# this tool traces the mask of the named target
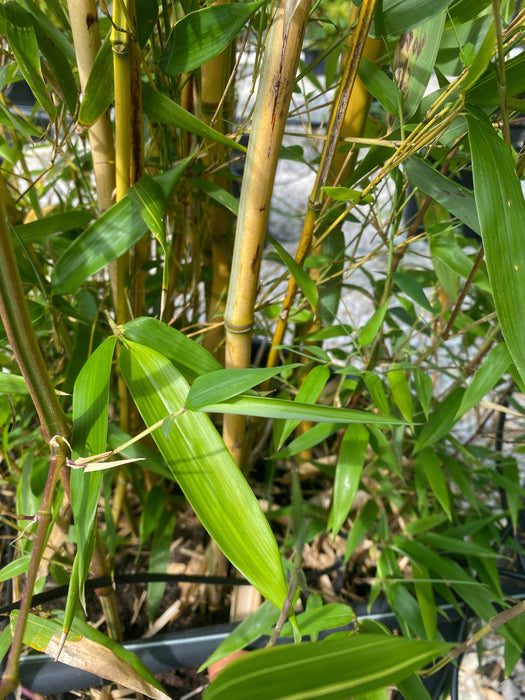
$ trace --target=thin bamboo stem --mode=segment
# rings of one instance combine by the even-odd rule
[[[19,659],[23,644],[24,634],[31,605],[34,586],[36,582],[40,563],[46,544],[48,531],[52,518],[52,507],[56,486],[61,470],[65,465],[70,453],[69,443],[63,437],[56,435],[49,440],[51,452],[50,466],[42,500],[36,519],[38,524],[29,567],[21,601],[20,609],[16,625],[5,671],[0,684],[0,700],[4,700],[9,694],[15,690],[19,682]]]
[[[308,208],[299,245],[295,259],[298,264],[302,266],[311,249],[315,227],[322,204],[322,189],[326,184],[330,175],[333,159],[337,149],[349,102],[357,77],[358,66],[365,47],[369,30],[376,4],[376,0],[363,0],[356,28],[352,38],[350,53],[329,125],[318,172],[308,203]],[[278,346],[282,344],[288,321],[288,318],[297,289],[297,283],[291,275],[275,331],[267,363],[268,367],[276,366],[278,359]]]

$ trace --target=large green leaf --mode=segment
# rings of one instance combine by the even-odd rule
[[[323,641],[271,648],[253,652],[231,663],[208,688],[204,696],[206,700],[231,700],[235,698],[249,698],[253,700],[304,700],[313,699],[346,700],[358,693],[369,692],[400,681],[450,649],[451,645],[443,643],[420,642],[415,640],[363,634],[337,637]]]
[[[49,236],[79,228],[86,226],[93,219],[93,213],[87,210],[81,209],[78,209],[56,214],[51,214],[41,219],[16,226],[12,237],[13,245],[15,249],[20,246],[20,240],[26,245],[42,242]]]
[[[477,110],[471,110],[467,115],[471,149],[475,196],[489,277],[499,321],[510,354],[522,379],[525,380],[525,327],[523,323],[525,316],[525,247],[523,243],[523,223],[525,219],[525,203],[520,183],[517,176],[513,158],[509,149],[493,128],[485,115]]]
[[[108,32],[98,51],[85,87],[84,94],[80,108],[78,120],[81,125],[88,126],[92,125],[110,106],[114,95],[112,51],[110,40],[110,33]]]
[[[278,607],[282,607],[287,591],[279,553],[275,539],[253,493],[207,415],[183,409],[189,390],[188,384],[169,359],[153,349],[124,340],[120,356],[120,368],[134,400],[147,426],[153,426],[169,416],[174,416],[168,438],[160,427],[154,431],[153,436],[164,458],[201,522],[229,559],[260,592]]]
[[[257,0],[256,2],[246,3],[216,4],[188,13],[174,25],[159,62],[160,69],[167,75],[172,76],[193,70],[209,61],[223,51],[231,43],[242,27],[248,20],[267,0]]]
[[[25,379],[21,376],[3,372],[0,372],[0,393],[21,393],[25,394],[29,392]]]
[[[121,200],[105,212],[84,231],[66,250],[56,263],[51,276],[55,294],[73,294],[87,278],[100,270],[125,252],[140,240],[147,231],[147,226],[143,218],[128,196],[124,196]],[[192,158],[191,157],[184,160],[171,170],[153,178],[167,200]]]

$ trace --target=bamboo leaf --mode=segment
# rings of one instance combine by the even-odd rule
[[[20,240],[26,245],[42,242],[49,236],[79,228],[86,226],[93,218],[93,213],[87,210],[78,209],[56,214],[52,214],[41,219],[14,227],[14,235],[12,235],[13,246],[16,248],[20,246]]]
[[[272,236],[268,235],[268,238],[279,256],[288,269],[290,273],[314,310],[317,309],[318,301],[318,291],[314,282],[308,274],[287,252]]]
[[[282,606],[287,593],[279,552],[274,537],[253,493],[207,415],[183,410],[189,390],[187,383],[171,362],[157,351],[125,340],[120,356],[120,367],[134,400],[147,426],[151,426],[170,415],[176,415],[168,440],[160,428],[154,431],[153,436],[170,469],[205,528],[230,560],[255,587],[278,607]]]
[[[426,448],[419,453],[416,457],[416,464],[421,466],[428,481],[429,486],[440,504],[450,520],[452,520],[452,516],[448,485],[444,476],[439,458],[432,449]]]
[[[173,541],[173,535],[176,517],[174,512],[166,511],[160,514],[155,525],[148,565],[148,573],[167,573],[170,557],[170,546]],[[147,600],[148,618],[152,623],[166,589],[166,582],[159,581],[157,582],[148,582],[147,589]]]
[[[164,213],[166,205],[166,201],[163,191],[153,178],[145,172],[137,183],[132,187],[128,191],[127,195],[142,218],[147,227],[158,240],[165,252],[166,247],[166,242],[164,220]]]
[[[496,36],[495,24],[493,22],[489,27],[486,35],[480,47],[476,53],[475,59],[470,67],[466,80],[462,83],[461,88],[462,92],[468,92],[477,82],[485,72],[491,60]]]
[[[172,361],[179,371],[188,382],[192,382],[197,376],[222,369],[222,365],[206,350],[196,342],[174,328],[162,323],[156,319],[144,317],[131,321],[122,326],[122,333],[125,338],[138,344],[146,346],[156,350]]]
[[[433,71],[443,31],[446,13],[442,11],[402,36],[396,46],[394,57],[394,73],[402,95],[403,113],[403,119],[405,123],[409,121],[418,108],[426,90]]]
[[[238,216],[239,200],[227,191],[215,183],[203,178],[188,178],[187,180],[189,184],[200,190],[223,206],[234,215]]]
[[[6,581],[27,572],[31,558],[31,555],[25,555],[17,558],[10,562],[0,569],[0,581]]]
[[[10,374],[5,372],[0,372],[0,393],[28,393],[28,388],[24,378],[19,375]]]
[[[116,337],[109,337],[100,345],[85,363],[76,380],[73,393],[73,423],[72,446],[74,456],[85,457],[102,453],[106,448],[108,424],[109,394],[109,384]],[[67,596],[65,623],[68,632],[79,598],[85,606],[84,593],[84,585],[89,569],[94,525],[101,488],[103,475],[98,471],[87,474],[80,470],[72,470],[70,478],[72,508],[76,526],[77,551],[75,561],[78,587],[71,586]]]
[[[323,423],[319,423],[311,427],[292,441],[287,445],[269,457],[271,459],[286,459],[294,455],[310,449],[324,441],[329,437],[340,430],[343,426],[341,424]],[[300,421],[289,421],[292,423],[300,423]]]
[[[157,700],[169,700],[159,683],[134,653],[127,650],[86,623],[76,619],[73,624],[71,639],[66,642],[60,655],[60,661],[69,665],[89,672]],[[57,610],[53,619],[30,614],[24,634],[24,643],[55,658],[60,644],[62,612]],[[17,623],[18,611],[12,611],[11,616],[11,626]]]
[[[424,309],[432,313],[435,313],[423,289],[415,277],[409,272],[401,272],[397,271],[392,273],[392,277],[397,287],[416,303]]]
[[[367,195],[362,198],[362,191],[352,189],[347,187],[336,186],[325,186],[320,189],[327,195],[336,201],[346,202],[350,201],[369,204],[373,202],[373,198],[371,195]]]
[[[390,36],[399,36],[405,33],[444,11],[451,4],[453,0],[435,0],[424,2],[420,0],[384,0],[376,9],[370,32],[372,36],[379,38]]]
[[[525,202],[510,151],[494,130],[483,113],[473,110],[467,114],[474,181],[474,189],[489,276],[499,321],[507,347],[521,378],[525,379],[525,335],[523,323],[525,316],[525,248],[523,244],[523,222],[525,218]],[[497,162],[497,168],[492,167]]]
[[[385,317],[388,307],[388,301],[376,310],[360,330],[358,337],[358,343],[361,348],[371,343],[377,336]]]
[[[408,422],[412,422],[413,414],[413,410],[412,397],[404,370],[397,368],[387,372],[388,381],[392,392],[392,396],[398,408],[403,416]]]
[[[222,369],[197,377],[191,387],[186,402],[186,408],[194,410],[201,408],[209,404],[220,402],[243,393],[281,373],[286,369],[297,367],[301,365],[297,363],[285,367],[267,368]]]
[[[171,77],[182,73],[191,71],[209,61],[223,51],[232,42],[243,26],[250,18],[267,0],[257,0],[257,2],[245,3],[218,4],[202,8],[187,14],[176,22],[171,32],[159,62],[159,66],[164,73]]]
[[[350,696],[378,689],[401,680],[447,651],[452,646],[444,643],[419,642],[415,640],[363,634],[332,638],[323,641],[263,649],[242,657],[228,666],[209,687],[205,693],[205,700],[223,700],[234,698],[249,698],[253,700],[303,700],[325,698],[346,700]]]
[[[270,601],[265,601],[262,605],[240,623],[217,648],[200,668],[199,672],[213,663],[249,645],[261,636],[269,633],[273,625],[277,622],[280,612]]]
[[[204,408],[206,412],[215,413],[230,413],[238,415],[247,415],[270,418],[278,418],[319,422],[328,422],[346,424],[358,423],[387,426],[391,426],[404,424],[404,422],[391,417],[385,417],[362,411],[328,406],[314,405],[274,398],[250,396],[238,396],[221,403],[208,405]]]
[[[504,374],[508,371],[512,361],[507,348],[503,342],[493,347],[485,359],[482,365],[475,374],[466,390],[462,401],[457,413],[456,419],[458,419],[465,413],[481,401],[482,398],[491,391]]]
[[[412,184],[425,194],[432,198],[475,232],[480,234],[480,226],[473,192],[439,173],[424,161],[414,156],[404,161],[404,168],[407,176]]]
[[[302,636],[310,636],[325,630],[327,630],[348,625],[355,619],[355,614],[351,607],[347,605],[338,603],[331,603],[309,609],[297,615],[296,621]],[[295,633],[290,620],[283,626],[281,633],[281,637],[291,637]]]
[[[333,492],[333,505],[329,516],[328,527],[333,531],[334,537],[340,530],[349,513],[359,486],[362,472],[365,463],[369,437],[369,433],[363,425],[358,424],[347,428],[342,440],[337,462]]]
[[[358,70],[358,75],[363,82],[370,93],[382,106],[386,112],[394,116],[399,116],[402,101],[402,95],[398,85],[389,78],[384,71],[377,66],[365,56],[362,55]]]
[[[84,281],[121,255],[141,239],[148,227],[128,196],[126,195],[91,224],[65,251],[55,265],[51,277],[56,294],[73,294]],[[184,160],[171,170],[153,179],[168,199],[192,158],[191,157]]]
[[[210,127],[164,94],[155,90],[144,82],[142,86],[143,109],[151,121],[162,123],[185,130],[212,141],[240,151],[245,152],[246,148],[229,137]]]
[[[92,125],[110,106],[113,100],[114,94],[112,52],[110,37],[110,32],[108,32],[98,51],[86,84],[78,118],[80,124],[87,126]]]
[[[295,397],[295,401],[306,403],[315,403],[321,394],[329,378],[330,374],[328,367],[324,365],[317,365],[311,369],[309,373],[304,378]],[[292,420],[286,420],[284,421],[274,421],[273,438],[276,451],[280,449],[286,440],[300,423],[300,421]]]
[[[40,60],[40,51],[33,24],[33,16],[16,2],[5,2],[2,6],[2,13],[6,20],[6,36],[9,46],[15,57],[19,69],[41,107],[48,114],[51,121],[56,120],[56,109],[48,93],[42,76]]]
[[[463,397],[464,391],[460,386],[450,392],[438,405],[426,425],[424,425],[418,436],[413,450],[414,454],[426,447],[429,447],[448,433],[452,428],[456,421],[456,414]]]

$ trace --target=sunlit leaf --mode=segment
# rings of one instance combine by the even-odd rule
[[[280,612],[271,602],[265,601],[262,605],[257,608],[253,613],[243,620],[235,628],[217,648],[201,667],[200,671],[212,663],[246,647],[261,636],[269,633],[273,625],[277,622]]]
[[[154,122],[158,122],[185,130],[212,141],[240,151],[245,152],[245,147],[209,126],[164,94],[144,83],[142,87],[143,105],[144,113]]]
[[[241,394],[283,372],[283,367],[275,368],[255,368],[233,369],[222,369],[197,377],[191,387],[186,402],[186,408],[191,409],[198,409],[213,403],[217,403],[228,399],[234,396]],[[286,369],[301,366],[297,363],[292,365],[287,365]]]
[[[309,609],[297,615],[296,620],[302,636],[309,636],[327,630],[332,629],[350,624],[355,617],[355,613],[351,607],[347,605],[339,603],[332,603]],[[281,636],[286,637],[291,637],[295,633],[289,620],[283,627],[281,632]]]
[[[207,405],[205,411],[212,413],[228,413],[240,415],[250,415],[269,418],[279,418],[317,422],[329,422],[345,424],[358,423],[388,426],[403,424],[400,420],[358,410],[308,404],[282,399],[251,396],[240,396],[218,404]]]
[[[403,416],[408,422],[412,422],[413,414],[412,396],[408,384],[407,378],[404,370],[397,368],[387,372],[388,381],[392,392],[392,396],[395,403]]]
[[[189,338],[175,328],[168,326],[153,318],[144,317],[126,323],[122,328],[123,337],[139,344],[147,346],[160,352],[166,357],[170,359],[188,382],[192,382],[197,376],[222,369],[222,365],[206,350],[195,341]]]
[[[24,555],[13,560],[0,569],[0,581],[6,581],[27,572],[31,557],[30,555]]]
[[[95,122],[110,106],[114,95],[112,51],[110,40],[110,33],[108,32],[98,51],[86,84],[78,118],[80,125],[89,126]]]
[[[209,418],[205,415],[183,409],[189,390],[189,386],[170,360],[151,348],[126,341],[120,353],[120,367],[129,389],[146,425],[153,426],[169,415],[176,415],[168,440],[161,429],[155,429],[153,436],[170,469],[202,523],[229,559],[262,594],[278,606],[282,605],[287,591],[276,541],[253,493]]]

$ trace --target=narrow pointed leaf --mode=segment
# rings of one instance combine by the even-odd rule
[[[129,389],[146,425],[151,426],[169,415],[176,415],[168,439],[160,428],[154,431],[153,436],[170,469],[205,528],[230,560],[261,593],[279,607],[283,604],[287,591],[276,541],[253,493],[209,418],[203,414],[182,410],[190,388],[171,361],[153,349],[126,341],[120,356],[120,367]]]
[[[452,645],[441,643],[420,642],[415,640],[400,638],[390,638],[380,635],[351,635],[315,642],[271,648],[254,652],[235,661],[225,669],[209,687],[204,696],[206,700],[230,700],[234,698],[249,698],[253,700],[302,700],[326,698],[333,700],[346,700],[356,694],[375,690],[404,679],[439,656],[445,654]]]
[[[434,65],[440,44],[444,26],[446,13],[441,12],[402,36],[396,47],[394,58],[394,73],[402,95],[403,109],[403,118],[406,124],[415,113],[423,97],[434,69]]]
[[[324,365],[319,365],[312,368],[303,380],[294,400],[301,403],[315,403],[321,394],[329,378],[330,374],[328,367]],[[299,425],[300,421],[292,420],[288,420],[283,422],[274,421],[274,442],[278,451],[295,428]]]
[[[475,374],[466,390],[456,417],[457,419],[481,401],[496,385],[501,378],[508,370],[512,361],[507,348],[503,342],[493,347],[485,359],[482,365]]]
[[[425,194],[431,197],[475,232],[480,234],[480,226],[473,192],[446,177],[438,172],[424,161],[414,156],[404,161],[404,168],[407,175],[412,184]]]
[[[372,96],[379,102],[386,112],[394,116],[398,116],[402,103],[402,94],[397,84],[382,70],[365,56],[362,56],[358,71],[359,76]]]
[[[308,274],[287,252],[273,237],[268,236],[269,239],[282,261],[286,266],[300,289],[308,300],[313,309],[317,309],[318,301],[318,291],[314,282]]]
[[[206,7],[187,14],[176,23],[171,32],[159,62],[160,69],[167,75],[171,76],[191,71],[209,61],[223,51],[232,42],[243,26],[250,18],[267,0],[258,0],[257,2],[245,3],[218,4]]]
[[[382,38],[387,36],[400,36],[445,10],[451,4],[453,0],[434,0],[430,2],[421,2],[421,0],[383,0],[376,10],[370,31],[371,35],[377,38]]]
[[[20,246],[20,240],[26,245],[42,242],[49,236],[83,227],[87,225],[93,218],[93,213],[87,210],[77,209],[57,214],[51,214],[41,219],[16,226],[12,235],[12,239],[15,249]]]
[[[72,446],[74,456],[84,457],[102,453],[106,448],[108,423],[109,389],[111,370],[116,338],[110,336],[99,346],[84,365],[76,380],[73,393],[73,423]],[[70,478],[72,508],[76,526],[77,551],[76,556],[76,586],[71,586],[68,593],[65,622],[68,631],[79,599],[84,604],[84,584],[89,570],[94,525],[103,477],[101,472],[86,474],[81,470],[72,470]]]
[[[210,404],[220,402],[243,393],[281,373],[284,368],[280,367],[268,368],[221,369],[196,378],[191,387],[186,402],[186,408],[191,409],[198,409]],[[297,364],[287,365],[286,369],[301,366]]]
[[[203,178],[188,178],[188,183],[206,194],[215,201],[223,206],[234,215],[237,216],[239,207],[239,200],[229,192],[210,180],[207,180]]]
[[[91,126],[110,106],[114,96],[112,49],[110,41],[110,32],[108,32],[98,51],[85,87],[84,95],[81,104],[79,114],[79,123],[85,126]]]
[[[269,459],[286,459],[294,455],[309,449],[323,442],[332,435],[337,432],[343,427],[341,424],[323,423],[319,423],[311,427],[305,432],[301,434],[287,445],[274,454],[269,456]],[[296,421],[289,421],[292,423],[296,423]]]
[[[333,504],[329,519],[329,527],[336,536],[347,517],[358,489],[365,461],[369,438],[369,433],[363,425],[357,424],[347,428],[342,440],[336,467],[333,494]]]
[[[350,624],[355,617],[355,613],[350,606],[339,603],[331,603],[320,606],[311,608],[297,615],[296,620],[302,636],[310,636],[326,630],[342,627]],[[281,633],[282,637],[292,637],[294,632],[291,622],[287,621],[283,627]]]
[[[31,15],[16,2],[7,2],[2,5],[2,12],[6,20],[6,35],[9,46],[14,55],[19,69],[41,107],[49,116],[52,121],[56,119],[56,109],[51,98],[48,93],[42,76],[40,60],[40,52]]]
[[[412,396],[410,391],[405,373],[402,369],[398,368],[388,371],[387,373],[388,381],[392,392],[392,396],[403,417],[409,422],[412,422],[413,414]]]
[[[508,148],[493,128],[485,115],[477,110],[472,110],[467,116],[472,157],[474,188],[488,272],[501,329],[510,354],[522,379],[525,379],[525,333],[523,323],[525,316],[525,247],[523,243],[523,222],[525,218],[525,203],[520,183],[517,176],[513,158]]]
[[[390,426],[404,424],[404,421],[389,417],[385,417],[363,411],[302,403],[281,399],[262,397],[250,397],[240,396],[218,404],[212,404],[205,407],[206,412],[215,413],[228,413],[240,415],[250,415],[259,417],[301,420],[316,422],[329,422],[345,424],[356,423]]]
[[[166,95],[154,89],[144,82],[142,86],[143,106],[144,113],[152,120],[185,130],[212,141],[240,151],[245,152],[247,148],[209,126],[179,105]]]
[[[428,422],[422,429],[418,436],[414,449],[414,454],[426,447],[430,446],[443,437],[451,430],[456,421],[456,415],[463,396],[464,390],[459,387],[450,392],[450,393],[443,401],[439,403],[436,409],[430,417]]]
[[[435,452],[430,448],[426,448],[419,453],[416,458],[416,464],[420,465],[423,469],[431,489],[440,504],[450,520],[452,520],[452,516],[448,485],[444,476],[441,464],[439,459]]]
[[[166,205],[166,200],[160,187],[151,176],[145,173],[135,185],[129,189],[127,194],[148,228],[159,241],[165,251],[166,245],[164,219],[164,213]]]

